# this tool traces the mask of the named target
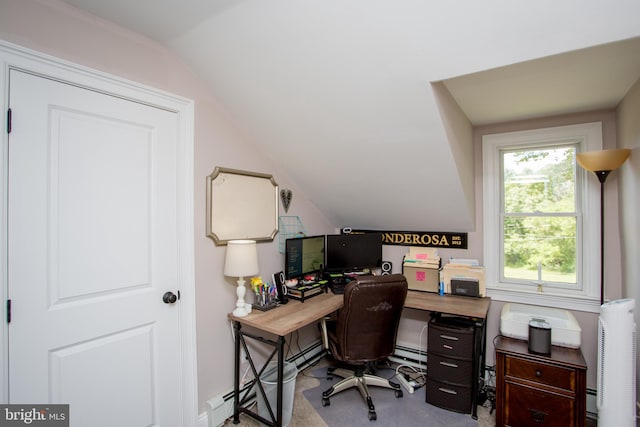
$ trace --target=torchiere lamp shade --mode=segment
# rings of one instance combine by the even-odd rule
[[[622,165],[630,155],[631,151],[630,149],[610,149],[606,150],[602,150],[579,153],[576,156],[577,162],[585,169],[592,172],[605,171],[611,171],[616,169]]]

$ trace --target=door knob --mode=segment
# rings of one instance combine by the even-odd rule
[[[171,304],[175,303],[178,299],[178,296],[173,293],[174,292],[169,291],[165,293],[162,298],[163,302],[167,304]]]

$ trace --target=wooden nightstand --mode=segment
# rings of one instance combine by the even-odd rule
[[[496,401],[497,405],[496,426],[524,427],[529,426],[559,426],[564,427],[575,426],[584,427],[586,422],[586,375],[587,365],[580,350],[556,346],[552,346],[551,355],[545,356],[529,353],[527,342],[500,336],[496,342]]]

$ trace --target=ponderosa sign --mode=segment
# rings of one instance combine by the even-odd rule
[[[389,245],[412,246],[436,247],[466,249],[468,245],[467,239],[468,233],[444,232],[427,232],[405,231],[392,231],[370,230],[358,230],[347,228],[343,228],[343,233],[350,233],[354,234],[363,233],[381,233],[383,244]]]

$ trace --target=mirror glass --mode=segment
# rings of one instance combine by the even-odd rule
[[[268,240],[273,240],[278,231],[278,186],[272,175],[238,170],[220,167],[216,167],[212,173],[207,178],[207,199],[206,203],[207,211],[207,236],[214,240],[215,244],[226,244],[229,240],[246,239],[261,241]]]

